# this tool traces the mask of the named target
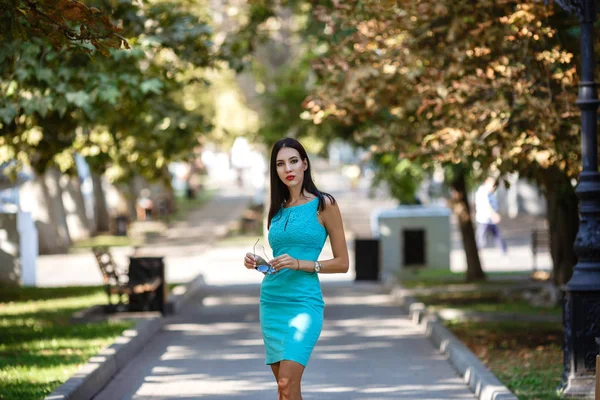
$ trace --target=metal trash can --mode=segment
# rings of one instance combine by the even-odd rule
[[[357,281],[379,281],[379,239],[355,239],[354,243],[355,259],[355,270],[356,274],[355,279]]]
[[[115,235],[118,236],[127,236],[127,220],[128,220],[127,216],[123,215],[120,215],[115,218]]]
[[[129,297],[129,305],[130,311],[159,311],[165,315],[165,305],[167,298],[167,287],[165,279],[165,265],[162,257],[130,257],[130,263],[128,273],[130,283],[136,284],[147,282],[159,276],[162,281],[154,293],[149,293],[131,294]]]

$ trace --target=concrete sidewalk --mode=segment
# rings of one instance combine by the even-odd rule
[[[324,329],[303,377],[303,396],[304,400],[447,399],[474,399],[473,395],[447,362],[434,349],[419,327],[413,325],[378,284],[362,284],[328,281],[323,284],[326,305]],[[199,298],[179,315],[167,318],[162,329],[147,345],[143,351],[96,396],[94,400],[145,399],[263,400],[276,398],[276,383],[269,367],[264,364],[264,350],[258,319],[259,284],[211,286],[204,299]]]

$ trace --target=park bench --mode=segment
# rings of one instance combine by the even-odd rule
[[[156,305],[161,290],[163,286],[163,279],[150,271],[146,271],[143,269],[136,268],[136,272],[132,276],[131,271],[118,267],[111,254],[109,248],[105,247],[93,247],[93,251],[104,280],[105,290],[108,297],[107,312],[122,311],[142,311],[155,310],[161,307]],[[112,294],[118,295],[118,300],[117,304],[112,304]],[[123,296],[127,296],[127,303],[123,301]]]
[[[531,240],[532,260],[532,270],[537,272],[537,254],[541,251],[545,250],[550,252],[550,237],[549,233],[547,229],[534,229],[531,233]]]

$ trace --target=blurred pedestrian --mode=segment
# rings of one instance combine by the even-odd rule
[[[142,189],[138,198],[137,203],[138,207],[143,211],[143,216],[144,220],[150,220],[152,215],[153,203],[151,197],[151,191],[147,188]]]
[[[497,186],[496,180],[492,177],[487,177],[484,183],[478,189],[475,198],[476,224],[477,222],[476,240],[479,248],[483,248],[487,243],[487,238],[491,235],[494,239],[498,247],[502,249],[503,253],[507,255],[507,245],[501,233],[499,226],[501,219],[499,212],[498,202],[495,193]]]
[[[278,385],[278,399],[301,399],[301,378],[322,329],[324,305],[318,273],[344,273],[348,271],[349,259],[340,210],[332,195],[319,191],[313,181],[309,159],[303,146],[296,139],[286,138],[277,142],[272,149],[270,160],[270,208],[268,216],[268,239],[275,258],[267,262],[253,253],[247,253],[243,263],[247,269],[256,269],[264,273],[260,293],[259,315],[266,356],[265,364],[270,365]],[[329,234],[334,257],[328,260],[317,261]]]

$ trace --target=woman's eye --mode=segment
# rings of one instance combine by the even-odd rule
[[[293,164],[297,163],[297,161],[299,161],[295,159],[290,162]]]

